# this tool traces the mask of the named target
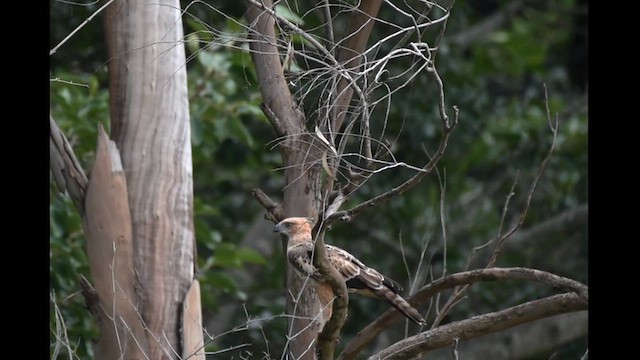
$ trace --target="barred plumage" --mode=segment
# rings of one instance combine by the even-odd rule
[[[419,325],[426,325],[425,321],[418,311],[414,308],[403,298],[398,294],[403,289],[398,283],[384,276],[377,271],[365,265],[355,257],[343,249],[329,245],[325,246],[327,258],[331,265],[335,267],[343,277],[349,292],[382,299],[388,302],[408,318]],[[287,256],[290,263],[298,272],[319,282],[323,282],[322,276],[313,265],[312,259],[314,247],[311,232],[311,220],[303,217],[292,217],[283,220],[274,227],[274,232],[285,234],[288,238]]]

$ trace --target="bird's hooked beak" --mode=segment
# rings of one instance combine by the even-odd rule
[[[285,223],[285,220],[283,220],[275,225],[273,228],[273,232],[276,233],[287,233],[288,224]]]
[[[311,218],[297,217],[291,217],[282,220],[277,224],[273,227],[273,232],[280,233],[289,236],[297,231],[298,231],[308,224],[311,225],[315,221]]]

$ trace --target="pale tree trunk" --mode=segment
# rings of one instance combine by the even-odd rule
[[[90,264],[95,284],[94,314],[98,303],[111,321],[100,321],[101,335],[99,350],[112,349],[96,355],[104,359],[116,359],[121,352],[125,359],[173,359],[192,355],[202,344],[199,286],[195,276],[195,240],[193,228],[193,198],[190,126],[180,5],[177,0],[148,1],[114,1],[105,12],[106,35],[109,54],[111,131],[112,144],[102,136],[87,193],[85,228],[88,234]],[[108,336],[110,325],[113,329],[115,320],[119,333]],[[204,359],[201,347],[199,355],[191,358]],[[110,298],[109,292],[116,293],[115,300]]]

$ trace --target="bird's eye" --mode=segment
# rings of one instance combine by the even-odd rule
[[[285,227],[288,228],[292,227],[291,226],[291,223],[287,223],[289,222],[285,223]]]

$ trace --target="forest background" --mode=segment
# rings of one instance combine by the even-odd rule
[[[418,282],[465,270],[472,250],[493,238],[503,219],[503,205],[512,188],[515,194],[506,221],[513,223],[525,205],[527,192],[552,142],[545,102],[545,85],[550,112],[560,120],[554,152],[538,182],[522,228],[507,240],[495,266],[523,266],[543,270],[587,284],[587,214],[588,210],[587,151],[588,103],[586,1],[456,1],[439,49],[438,70],[445,85],[447,101],[460,109],[460,122],[438,167],[440,176],[429,176],[407,193],[347,223],[335,223],[325,241],[343,247],[402,284],[408,290],[416,289]],[[271,231],[272,223],[264,219],[265,210],[250,193],[257,187],[277,200],[285,184],[272,127],[260,108],[261,97],[249,52],[240,46],[221,46],[218,31],[231,34],[241,32],[247,5],[242,2],[182,2],[190,109],[194,191],[194,217],[205,329],[213,336],[205,350],[229,359],[266,353],[278,358],[285,333],[282,248]],[[90,169],[95,155],[98,122],[109,128],[107,57],[101,20],[99,16],[88,23],[50,57],[50,113],[69,140],[84,169]],[[97,329],[80,293],[79,276],[90,277],[82,221],[69,198],[60,194],[52,180],[50,195],[50,229],[51,344],[67,341],[80,359],[94,356],[90,341],[97,336]],[[586,314],[576,313],[546,319],[464,343],[482,358],[497,358],[509,348],[511,359],[580,358],[588,348]],[[436,92],[427,76],[419,76],[395,95],[386,109],[386,133],[395,157],[408,164],[423,164],[426,148],[439,138],[437,122],[423,120],[437,117]],[[535,283],[515,281],[477,284],[442,322],[463,319],[552,294],[554,289]],[[50,48],[55,46],[99,8],[101,4],[50,1]],[[387,304],[354,296],[350,298],[349,315],[341,336],[345,341],[387,309]],[[367,182],[351,200],[355,203],[386,191],[411,172],[400,168]],[[368,351],[370,355],[403,337],[405,326],[399,323],[395,331],[385,332]],[[287,18],[312,27],[317,15],[296,13],[296,8],[281,8]],[[67,330],[64,339],[57,326],[62,319]],[[470,267],[475,268],[484,260],[480,255]],[[442,230],[442,217],[446,218],[446,238]]]

